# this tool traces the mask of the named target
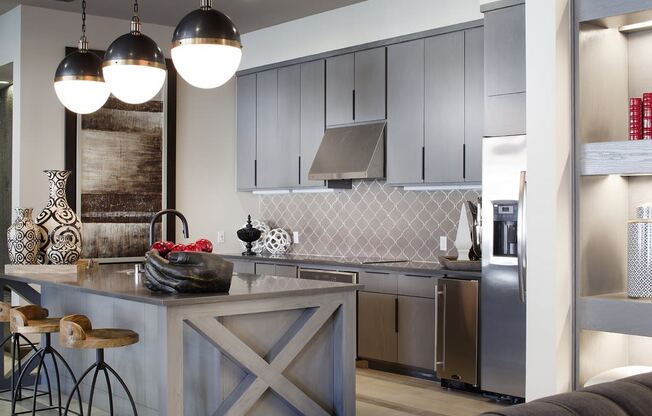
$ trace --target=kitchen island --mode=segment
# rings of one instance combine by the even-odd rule
[[[280,277],[234,274],[230,292],[223,294],[162,295],[151,292],[143,286],[144,276],[134,273],[134,265],[102,265],[97,269],[77,274],[11,273],[3,276],[2,285],[19,292],[29,290],[27,284],[40,286],[40,302],[54,316],[86,314],[96,327],[121,327],[139,332],[141,341],[130,347],[107,351],[107,360],[126,380],[138,405],[140,415],[295,415],[350,415],[355,413],[356,293],[358,285],[304,280]],[[60,350],[78,374],[94,360],[93,351]],[[117,414],[127,414],[127,403],[121,392],[114,392]],[[100,383],[95,402],[99,408],[107,405],[104,383]],[[71,388],[71,380],[64,380],[66,390]]]

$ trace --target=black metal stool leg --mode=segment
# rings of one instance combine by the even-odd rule
[[[38,387],[40,380],[40,375],[43,365],[45,359],[46,351],[47,350],[43,350],[41,351],[43,352],[39,353],[40,357],[39,363],[37,369],[36,378],[34,388],[32,406],[32,413],[34,414],[36,413],[37,397],[37,395],[36,397]]]
[[[37,352],[28,360],[26,364],[23,368],[17,380],[17,386],[22,386],[22,381],[27,371],[30,367],[32,363],[36,360],[36,358],[40,356],[40,353]],[[11,406],[12,410],[12,415],[16,414],[15,413],[15,409],[18,395],[18,389],[13,392],[12,397],[12,402]]]
[[[126,393],[128,397],[132,407],[134,414],[134,416],[138,416],[136,405],[131,393],[123,380],[117,373],[113,368],[106,364],[105,363],[106,369],[108,369],[118,381],[121,385],[123,389]]]
[[[70,374],[73,381],[76,385],[78,383],[73,371],[67,362],[59,352],[55,349],[51,348],[52,351],[55,356],[59,358],[61,362]],[[77,394],[79,403],[80,413],[78,415],[83,416],[83,405],[81,397],[81,393],[78,388]],[[74,391],[75,390],[71,391],[71,396],[73,395]]]
[[[71,391],[66,403],[64,410],[64,416],[68,415],[69,408],[76,391],[79,396],[80,394],[80,387],[83,380],[87,377],[89,373],[97,367],[97,363],[95,363],[86,370],[78,380]],[[81,404],[81,399],[79,399],[79,400]]]
[[[34,353],[38,352],[38,348],[26,337],[22,334],[18,333],[13,333],[0,344],[0,351],[10,339],[12,343],[11,353],[12,357],[12,367],[10,379],[10,389],[0,391],[0,393],[10,392],[9,398],[0,398],[0,400],[10,402],[14,400],[14,393],[17,389],[18,393],[16,400],[19,401],[32,398],[32,396],[24,396],[22,383],[19,387],[16,381],[23,368],[23,361],[29,357],[22,358],[20,354],[21,346],[29,346],[30,350]],[[50,404],[52,404],[51,393],[51,386],[48,382],[48,391],[39,391],[37,396],[42,396],[48,394],[50,399]],[[47,366],[45,363],[44,366],[47,372]]]
[[[101,370],[103,370],[105,377],[107,387],[107,391],[109,399],[109,415],[112,416],[114,415],[114,408],[112,392],[111,383],[109,375],[109,373],[106,367],[105,367]]]

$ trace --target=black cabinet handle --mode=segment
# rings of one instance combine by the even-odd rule
[[[425,181],[425,146],[422,146],[422,173],[421,178],[422,176],[422,181]]]
[[[254,186],[257,187],[257,159],[255,159],[254,162]]]
[[[395,299],[395,332],[398,333],[399,331],[399,299],[397,296]]]
[[[463,178],[466,179],[466,144],[463,144]]]
[[[354,121],[356,118],[355,108],[356,104],[356,93],[354,89],[352,92],[352,105],[353,109],[352,110],[352,115]]]
[[[298,159],[298,183],[301,184],[301,156],[299,156]]]

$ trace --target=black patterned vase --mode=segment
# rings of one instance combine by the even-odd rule
[[[81,229],[82,225],[80,220],[68,204],[66,197],[66,186],[67,180],[71,171],[47,170],[45,172],[49,180],[49,198],[47,206],[43,209],[36,219],[36,223],[40,230],[40,247],[38,259],[39,264],[49,264],[49,260],[47,256],[48,249],[57,242],[59,241],[59,237],[64,237],[77,247],[81,253],[82,245]]]
[[[9,255],[9,259],[12,264],[28,265],[29,264],[37,264],[40,244],[39,235],[39,229],[32,219],[33,208],[16,208],[17,217],[7,232],[7,238]]]

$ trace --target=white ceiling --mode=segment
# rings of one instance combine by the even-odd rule
[[[364,1],[365,0],[214,0],[214,7],[230,16],[240,31],[244,33],[285,22]],[[199,0],[139,0],[140,18],[145,22],[171,26],[175,26],[185,14],[199,7]],[[131,19],[131,1],[105,0],[87,0],[87,10],[88,14],[125,19]],[[24,4],[68,11],[81,11],[81,0],[68,1],[64,0],[0,0],[0,15],[19,4]]]

